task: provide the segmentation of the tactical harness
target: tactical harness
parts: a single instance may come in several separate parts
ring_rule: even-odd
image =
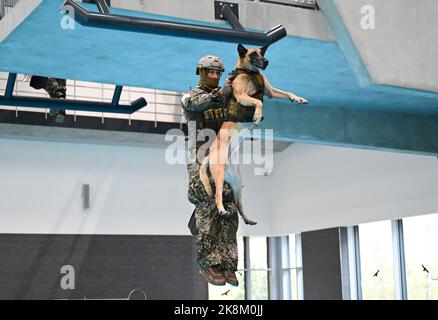
[[[191,113],[191,116],[187,115],[188,120],[195,120],[199,130],[206,128],[212,129],[216,132],[218,132],[224,121],[239,122],[253,122],[253,119],[255,110],[255,106],[246,106],[239,104],[232,93],[229,98],[225,100],[224,107],[217,107],[209,109],[201,113],[197,112]],[[241,68],[237,68],[231,72],[227,80],[230,84],[240,74],[246,74],[255,85],[256,87],[256,92],[250,96],[263,102],[264,90],[265,86],[263,76],[257,71],[253,71]],[[208,93],[213,89],[203,86],[197,88]]]
[[[255,111],[255,106],[245,106],[238,103],[233,93],[228,103],[228,116],[226,121],[237,122],[253,122],[253,119]],[[253,71],[241,68],[237,68],[231,72],[228,81],[231,82],[240,74],[246,74],[256,86],[256,92],[249,96],[263,102],[264,91],[265,87],[263,76],[257,71]]]
[[[211,108],[205,111],[201,112],[191,111],[185,110],[184,113],[187,121],[195,121],[196,125],[197,133],[203,129],[210,129],[217,133],[218,133],[220,129],[228,114],[228,111],[224,103],[224,99],[216,99],[214,97],[211,103]],[[214,89],[203,86],[199,86],[190,91],[197,94],[206,93],[211,93]],[[205,142],[201,141],[197,141],[195,146],[198,148]]]
[[[206,128],[212,129],[217,133],[228,115],[228,109],[222,105],[224,105],[224,101],[219,99],[213,104],[221,105],[224,107],[214,107],[203,112],[195,112],[194,117],[197,123],[198,129],[199,130]],[[215,90],[205,86],[199,86],[198,89],[199,90],[209,93]]]

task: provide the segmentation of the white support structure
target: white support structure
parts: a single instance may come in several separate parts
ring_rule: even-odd
[[[287,236],[283,236],[281,239],[281,260],[280,262],[282,267],[282,271],[279,283],[280,288],[283,301],[284,300],[292,300],[291,276],[291,272],[284,272],[284,269],[290,269],[291,265],[290,266],[289,240]]]
[[[244,276],[245,282],[244,280],[245,292],[245,300],[252,300],[251,289],[251,272],[249,271],[250,267],[250,249],[249,245],[250,245],[249,237],[243,237],[244,247]]]
[[[283,285],[282,281],[282,257],[283,259],[282,251],[282,247],[283,239],[288,237],[268,237],[268,267],[271,271],[268,274],[268,284],[269,300],[280,300],[284,299],[282,292]]]
[[[350,288],[350,300],[362,300],[361,286],[360,257],[358,238],[358,226],[351,226],[347,228],[348,236],[348,246],[349,266]]]
[[[404,243],[403,228],[402,219],[392,220],[393,253],[394,276],[395,292],[395,298],[399,300],[407,300],[408,298],[407,288],[406,273],[406,267],[404,249]]]
[[[296,257],[297,276],[298,296],[298,300],[302,300],[304,299],[304,295],[303,274],[303,267],[302,254],[301,233],[296,233],[295,236]]]

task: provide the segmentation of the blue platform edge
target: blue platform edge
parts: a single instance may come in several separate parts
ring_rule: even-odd
[[[291,141],[318,141],[322,143],[354,145],[375,148],[428,152],[437,152],[438,142],[429,140],[426,135],[438,136],[438,128],[432,123],[424,126],[424,122],[438,117],[438,95],[394,88],[383,90],[377,86],[361,86],[343,53],[336,42],[315,40],[292,36],[288,36],[269,47],[266,56],[270,62],[265,74],[274,86],[307,98],[311,103],[305,107],[292,105],[286,100],[266,99],[264,127],[274,128],[276,139]],[[61,28],[61,22],[65,17],[60,11],[63,0],[45,0],[8,38],[0,44],[0,71],[56,77],[68,79],[182,92],[196,85],[198,78],[195,74],[195,66],[200,57],[206,54],[213,54],[225,59],[226,73],[232,70],[237,60],[237,44],[181,38],[177,37],[86,27],[76,23],[73,30]],[[215,24],[111,8],[112,13],[149,18],[195,23],[225,27],[225,24]],[[413,133],[409,139],[400,142],[402,130]],[[388,129],[380,136],[375,138],[376,127]],[[355,130],[346,122],[346,118],[355,119],[356,126]],[[82,4],[89,10],[97,11],[96,6],[91,4]],[[402,120],[411,115],[417,120],[408,123]]]

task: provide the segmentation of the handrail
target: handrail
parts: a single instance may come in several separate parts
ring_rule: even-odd
[[[107,14],[90,12],[83,8],[80,4],[73,0],[66,0],[63,6],[71,6],[74,10],[74,17],[75,21],[82,25],[86,26],[110,29],[166,35],[198,39],[211,40],[224,42],[239,43],[264,46],[269,45],[281,39],[287,35],[286,29],[280,25],[273,28],[263,33],[259,32],[251,32],[243,30],[238,30],[187,23],[175,22],[113,14]]]

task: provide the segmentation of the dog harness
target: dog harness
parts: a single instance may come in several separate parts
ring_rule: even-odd
[[[244,106],[237,102],[236,98],[232,95],[228,105],[228,114],[227,121],[236,122],[253,122],[253,119],[255,110],[255,106]],[[256,92],[250,96],[263,102],[264,91],[265,87],[263,76],[257,71],[253,71],[241,68],[237,68],[231,72],[229,77],[227,81],[231,82],[240,74],[246,74],[256,86]]]

